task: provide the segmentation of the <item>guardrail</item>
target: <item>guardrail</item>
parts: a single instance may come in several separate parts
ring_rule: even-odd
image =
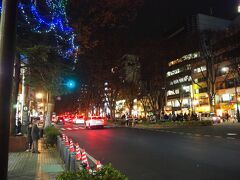
[[[68,138],[69,137],[64,134],[61,134],[61,136],[58,136],[57,139],[57,149],[60,155],[60,156],[64,163],[66,172],[67,171],[74,172],[85,169],[89,171],[89,173],[94,173],[102,167],[101,163],[87,153],[84,149],[80,148],[78,144],[74,144],[72,140]]]

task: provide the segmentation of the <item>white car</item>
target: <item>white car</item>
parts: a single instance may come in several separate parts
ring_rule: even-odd
[[[91,116],[93,117],[89,117],[85,122],[85,127],[88,128],[95,127],[99,127],[103,128],[104,126],[104,118],[99,116]]]
[[[79,115],[75,116],[75,118],[73,119],[73,123],[76,124],[85,124],[85,117],[81,115]]]
[[[219,123],[223,122],[222,121],[222,119],[218,116],[217,116],[213,113],[202,113],[201,116],[201,120],[204,120],[202,121],[207,120],[213,121],[214,124]]]

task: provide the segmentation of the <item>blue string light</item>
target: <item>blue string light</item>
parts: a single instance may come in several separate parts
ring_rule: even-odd
[[[31,0],[27,2],[23,0],[21,0],[18,4],[19,15],[23,17],[26,23],[31,27],[31,31],[42,34],[43,33],[48,33],[52,32],[55,34],[55,38],[58,49],[59,54],[63,57],[67,59],[74,58],[74,62],[76,62],[76,56],[73,54],[76,54],[78,47],[74,44],[75,40],[75,33],[74,35],[73,30],[69,25],[66,13],[66,8],[67,0]],[[41,12],[38,4],[44,5],[44,12]],[[2,6],[0,6],[0,10],[2,10]]]

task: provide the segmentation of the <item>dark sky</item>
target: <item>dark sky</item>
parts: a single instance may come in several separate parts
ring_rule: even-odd
[[[211,9],[214,16],[226,18],[231,19],[236,16],[237,8],[237,4],[238,0],[145,0],[145,4],[140,12],[136,22],[135,26],[138,30],[138,32],[144,34],[149,35],[160,32],[165,32],[169,31],[175,27],[177,28],[179,26],[184,22],[188,16],[198,13],[210,14]]]

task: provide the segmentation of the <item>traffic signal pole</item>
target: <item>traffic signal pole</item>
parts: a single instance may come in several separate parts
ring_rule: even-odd
[[[2,0],[2,10],[0,28],[0,162],[1,160],[0,167],[0,179],[7,180],[8,170],[8,165],[9,135],[10,115],[11,93],[13,78],[13,67],[15,55],[16,24],[16,20],[17,0]]]

